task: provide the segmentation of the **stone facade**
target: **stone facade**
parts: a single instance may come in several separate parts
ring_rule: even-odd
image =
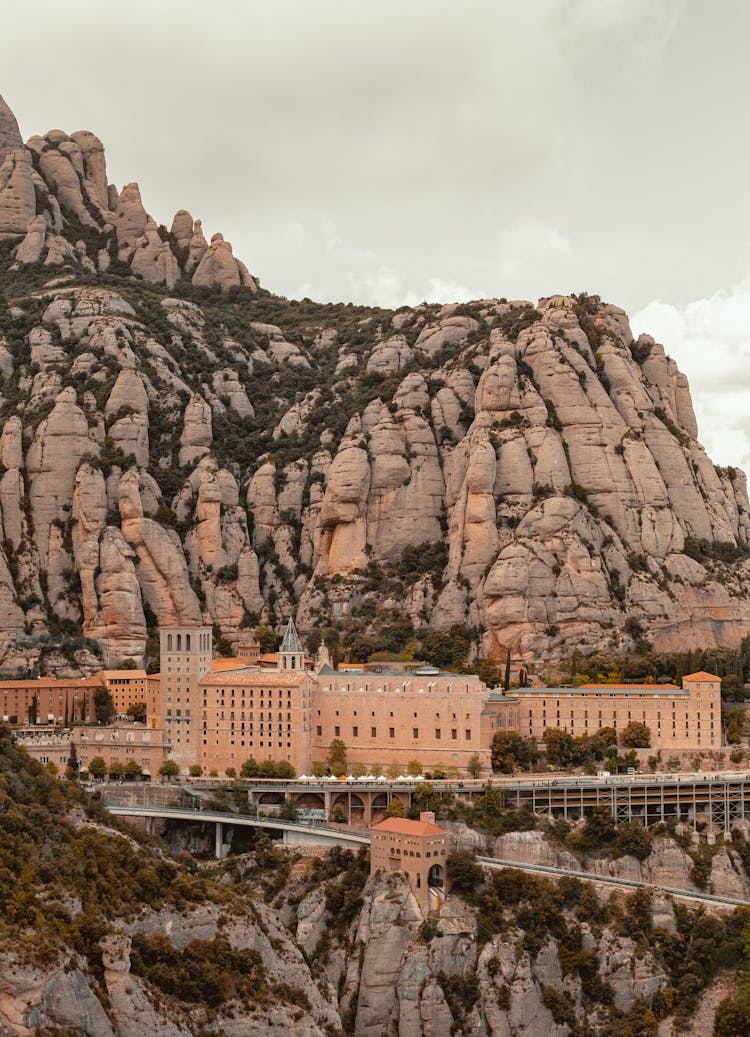
[[[40,724],[62,724],[69,720],[89,721],[94,718],[93,697],[95,689],[101,686],[101,681],[97,676],[67,680],[60,680],[48,677],[41,677],[34,680],[12,680],[0,682],[0,718],[6,722],[25,724],[31,723],[36,709],[36,722]]]
[[[410,760],[417,759],[428,769],[438,765],[465,769],[472,756],[478,756],[486,770],[490,764],[490,743],[496,727],[510,726],[508,714],[513,701],[496,694],[489,696],[485,684],[476,676],[445,673],[427,666],[413,671],[390,670],[385,664],[379,670],[343,672],[324,667],[317,675],[311,722],[313,762],[325,760],[332,739],[341,738],[347,745],[347,763],[367,766],[397,764],[405,770]]]
[[[70,729],[32,728],[22,729],[16,733],[16,739],[33,757],[43,764],[51,762],[62,770],[67,766],[71,750],[71,745],[75,745],[81,772],[87,770],[92,759],[98,756],[104,760],[108,768],[116,762],[126,765],[133,759],[139,764],[145,776],[156,778],[162,765],[167,760],[168,750],[164,730],[159,728],[149,728],[140,724],[116,724],[103,726],[83,726]]]
[[[297,774],[308,771],[311,766],[310,715],[315,683],[312,674],[262,670],[258,667],[248,667],[236,670],[221,671],[205,676],[200,683],[199,734],[196,760],[206,773],[214,770],[222,775],[229,766],[238,771],[243,763],[251,757],[259,762],[269,760],[289,762]]]
[[[682,678],[682,689],[674,685],[586,685],[576,688],[524,688],[517,692],[519,706],[518,729],[521,734],[541,740],[548,729],[562,729],[574,736],[593,735],[602,727],[614,727],[619,733],[632,721],[646,724],[650,732],[650,745],[653,749],[684,751],[707,751],[717,749],[721,746],[721,682],[718,676],[700,672]]]
[[[106,670],[101,672],[101,682],[111,694],[116,714],[123,717],[127,715],[127,710],[132,706],[142,704],[146,705],[148,697],[147,688],[147,675],[144,669],[132,669],[130,670]]]
[[[199,681],[210,671],[213,651],[212,628],[207,626],[185,626],[160,628],[160,684],[157,716],[148,718],[149,726],[164,726],[175,762],[183,768],[198,762],[198,726]]]
[[[510,695],[488,689],[476,675],[445,673],[431,667],[379,664],[336,671],[325,663],[312,672],[291,620],[271,669],[256,645],[245,645],[234,660],[212,660],[212,628],[192,625],[161,628],[161,674],[148,676],[141,670],[103,671],[99,676],[66,681],[49,679],[0,682],[0,717],[29,724],[35,701],[37,724],[93,720],[93,692],[104,683],[112,694],[119,716],[133,703],[146,701],[148,727],[163,730],[173,758],[183,771],[197,763],[206,772],[240,768],[245,760],[288,762],[299,775],[326,761],[332,740],[341,739],[347,748],[347,766],[395,766],[404,771],[414,759],[427,769],[450,768],[466,771],[478,761],[482,771],[490,769],[492,740],[498,731],[513,730],[541,741],[549,728],[566,730],[575,737],[595,734],[601,728],[614,727],[619,733],[632,721],[649,727],[651,748],[674,752],[709,752],[721,747],[721,682],[718,676],[700,672],[683,678],[683,685],[586,685],[575,688],[523,688]]]

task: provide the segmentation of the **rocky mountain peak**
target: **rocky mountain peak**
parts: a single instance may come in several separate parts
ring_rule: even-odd
[[[214,234],[209,246],[198,222],[182,209],[178,211],[171,231],[155,222],[144,208],[138,183],[129,183],[120,192],[107,181],[104,145],[91,131],[66,132],[57,128],[31,137],[24,147],[14,115],[0,97],[0,240],[19,239],[12,254],[18,266],[66,267],[89,274],[106,273],[119,263],[121,272],[170,289],[185,279],[203,287],[227,290],[238,285],[257,292],[257,283],[220,233]]]
[[[54,130],[8,152],[0,171],[0,668],[26,669],[62,634],[96,644],[108,662],[143,657],[157,624],[211,622],[229,651],[251,626],[267,622],[281,634],[284,618],[295,613],[301,634],[334,628],[344,650],[359,660],[378,650],[402,652],[460,626],[478,654],[504,658],[507,649],[531,662],[588,650],[624,651],[647,639],[659,650],[737,644],[750,627],[750,506],[743,472],[714,466],[701,446],[687,380],[661,345],[645,334],[634,340],[625,311],[592,295],[554,296],[535,302],[497,298],[457,305],[386,309],[289,301],[261,290],[221,233],[206,234],[200,220],[179,208],[169,229],[152,218],[135,181],[118,191],[107,180],[104,147],[94,133]]]
[[[1,95],[0,96],[0,165],[3,162],[9,152],[24,145],[15,116]]]

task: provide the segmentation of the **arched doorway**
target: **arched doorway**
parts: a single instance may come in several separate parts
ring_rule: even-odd
[[[435,864],[430,867],[428,874],[428,887],[442,889],[444,885],[444,870],[442,865],[438,864]]]

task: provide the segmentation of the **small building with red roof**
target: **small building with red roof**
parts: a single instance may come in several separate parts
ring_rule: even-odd
[[[449,832],[435,824],[434,812],[421,812],[419,820],[395,817],[385,819],[371,828],[371,872],[405,871],[413,892],[423,913],[438,908],[447,891],[446,858],[449,851]]]

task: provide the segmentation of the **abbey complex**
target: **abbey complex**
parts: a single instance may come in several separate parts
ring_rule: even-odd
[[[123,723],[121,728],[74,728],[73,733],[35,733],[29,730],[21,737],[36,754],[65,766],[72,739],[82,767],[96,754],[123,763],[136,758],[145,774],[155,776],[168,755],[185,774],[192,767],[211,774],[238,771],[246,760],[287,762],[298,776],[326,761],[333,740],[344,742],[349,764],[369,768],[396,765],[404,770],[416,758],[425,768],[490,769],[492,740],[498,731],[513,731],[541,742],[547,729],[558,728],[574,736],[592,736],[605,727],[620,731],[633,722],[647,726],[650,748],[670,752],[709,752],[722,746],[720,677],[700,672],[683,677],[681,688],[671,684],[608,684],[573,687],[524,687],[509,693],[489,689],[476,675],[445,672],[430,666],[388,663],[332,668],[324,648],[315,662],[307,657],[291,618],[278,652],[263,656],[256,642],[240,642],[237,658],[213,658],[213,631],[205,625],[161,629],[161,672],[149,675],[139,669],[111,671],[77,681],[44,679],[0,682],[0,709],[3,720],[29,725],[63,725],[69,720],[92,721],[94,689],[106,687],[121,721],[131,707],[145,705],[145,726]]]

